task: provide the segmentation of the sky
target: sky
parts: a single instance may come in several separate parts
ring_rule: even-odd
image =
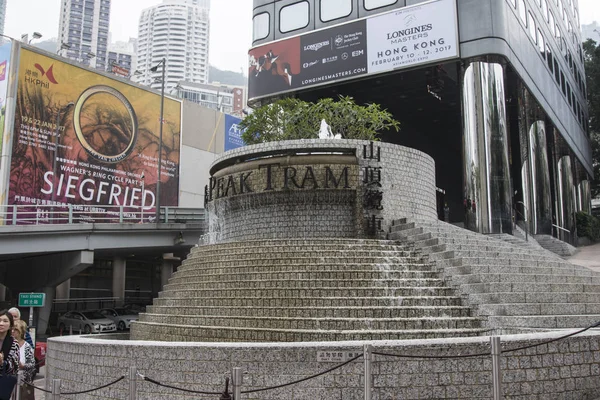
[[[218,68],[238,72],[242,69],[246,70],[248,63],[248,51],[251,45],[252,35],[252,0],[212,0],[210,17],[211,21],[209,63]],[[61,0],[7,0],[7,8],[5,28],[4,34],[18,39],[23,34],[36,31],[42,33],[44,39],[54,38],[58,36],[58,30]],[[162,0],[112,0],[111,5],[110,33],[113,41],[126,41],[131,37],[137,37],[139,17],[142,10],[162,2]]]
[[[222,69],[238,72],[247,68],[247,52],[251,45],[252,31],[252,6],[253,0],[211,0],[211,14],[210,51],[209,56],[210,64]],[[58,30],[60,7],[61,0],[7,0],[7,9],[5,34],[19,39],[22,34],[36,31],[43,34],[44,38],[58,37]],[[126,41],[131,37],[137,37],[137,32],[139,16],[142,9],[158,4],[163,0],[112,0],[110,28],[113,41]],[[581,24],[588,24],[594,21],[600,22],[600,0],[579,0]]]

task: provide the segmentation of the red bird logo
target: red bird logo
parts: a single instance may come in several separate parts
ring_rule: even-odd
[[[39,70],[42,76],[46,75],[46,77],[51,83],[58,84],[56,80],[53,75],[53,64],[49,67],[47,71],[45,71],[43,67],[39,64],[37,63],[33,65],[35,66],[34,67]]]

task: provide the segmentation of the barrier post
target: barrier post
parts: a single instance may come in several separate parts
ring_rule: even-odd
[[[73,329],[72,325],[69,325],[69,335],[72,336],[73,334]]]
[[[372,345],[366,344],[363,347],[364,369],[364,400],[371,400],[372,392]]]
[[[232,382],[233,396],[233,400],[241,400],[241,388],[243,381],[243,375],[240,367],[234,367],[232,371]]]
[[[16,389],[14,392],[15,398],[18,400],[22,399],[21,398],[22,384],[24,384],[23,377],[23,370],[19,370],[18,372],[18,376],[17,380]]]
[[[136,396],[137,388],[137,368],[134,366],[130,366],[129,371],[129,400],[136,400],[137,394]]]
[[[493,384],[493,400],[502,400],[502,391],[501,389],[502,379],[500,362],[501,356],[501,340],[499,336],[490,337],[491,348],[492,362]]]
[[[53,378],[52,383],[51,400],[60,400],[61,389],[60,388],[61,384],[61,380],[59,379],[54,379]]]

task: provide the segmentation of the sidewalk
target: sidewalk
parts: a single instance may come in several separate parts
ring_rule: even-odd
[[[577,253],[570,257],[566,260],[574,264],[587,267],[595,271],[600,272],[600,243],[589,246],[579,247]]]

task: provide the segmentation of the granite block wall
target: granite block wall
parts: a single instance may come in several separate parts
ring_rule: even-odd
[[[136,366],[140,373],[162,383],[188,389],[219,392],[223,390],[226,375],[230,374],[232,367],[240,367],[245,372],[243,390],[265,388],[293,381],[325,371],[362,352],[363,342],[234,344],[214,343],[174,343],[100,339],[92,336],[49,338],[47,358],[47,383],[54,378],[62,379],[62,392],[84,390],[100,386],[128,373],[129,366]],[[584,334],[520,351],[505,353],[501,360],[504,399],[559,399],[594,400],[600,397],[600,332],[589,331]],[[373,355],[373,400],[411,399],[492,399],[491,355],[472,358],[433,359],[397,358]],[[274,400],[289,399],[300,400],[363,399],[363,358],[327,374],[286,388],[243,394],[243,400]],[[401,354],[436,356],[490,353],[489,337],[371,342],[377,352]],[[198,395],[161,387],[149,382],[138,381],[137,399],[197,399]],[[509,349],[541,343],[565,334],[565,332],[502,336],[502,349]],[[128,399],[129,382],[124,380],[109,388],[77,396],[77,399]],[[218,395],[201,397],[218,399]]]
[[[310,139],[306,140],[272,142],[239,148],[225,153],[216,159],[211,168],[211,175],[215,177],[224,176],[224,170],[239,171],[245,163],[257,163],[256,159],[267,160],[271,157],[287,157],[306,154],[331,153],[333,158],[336,153],[351,154],[355,165],[350,167],[351,187],[345,190],[321,190],[326,197],[318,199],[307,199],[308,195],[316,197],[312,190],[249,193],[215,199],[209,202],[207,209],[209,213],[209,232],[214,241],[293,237],[369,237],[369,228],[367,220],[374,216],[380,221],[383,231],[393,220],[406,217],[415,220],[433,220],[437,219],[435,184],[435,164],[431,157],[417,150],[393,144],[355,140],[332,140]],[[381,192],[381,209],[365,209],[364,197],[369,185]],[[376,175],[377,182],[365,183],[372,172]]]

